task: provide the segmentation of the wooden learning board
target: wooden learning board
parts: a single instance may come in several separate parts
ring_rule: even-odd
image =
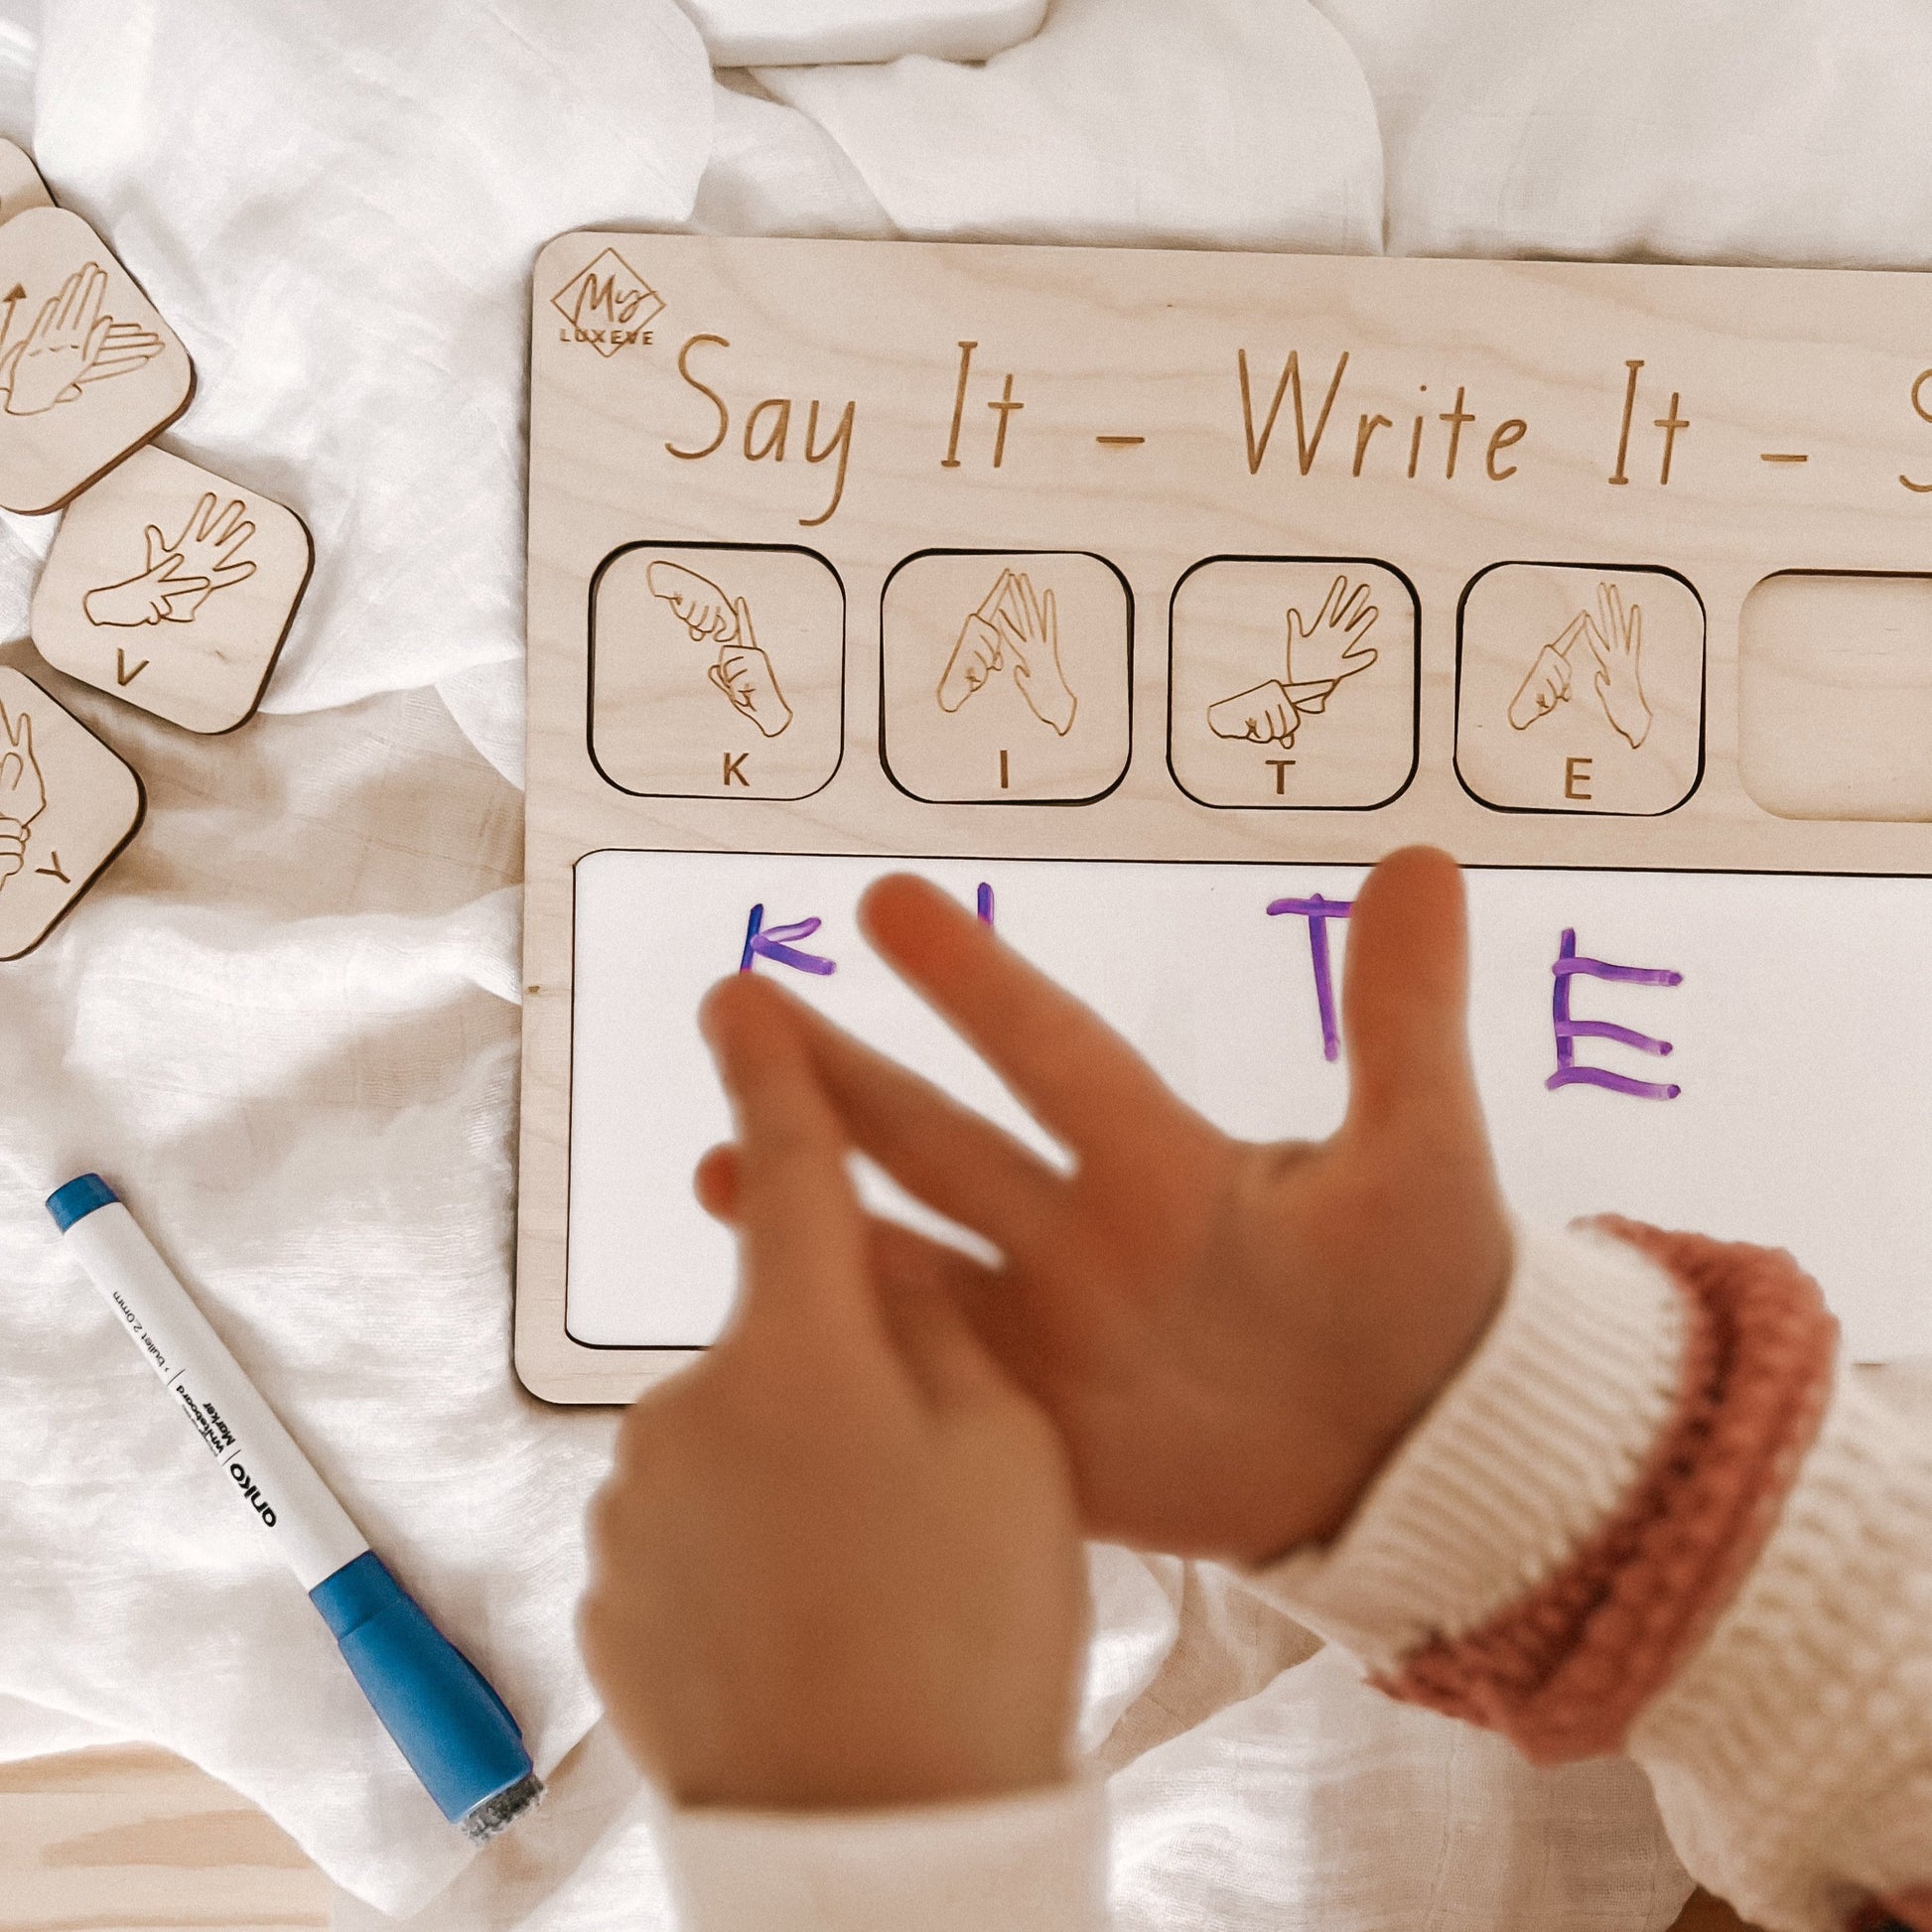
[[[553,1401],[626,1400],[714,1334],[731,1294],[731,1243],[689,1200],[691,1163],[727,1129],[691,1016],[704,984],[735,967],[766,971],[1025,1132],[1013,1103],[869,956],[852,918],[864,883],[902,863],[930,872],[1122,1027],[1184,1093],[1236,1131],[1324,1133],[1345,1092],[1332,1016],[1350,893],[1375,857],[1425,839],[1470,866],[1478,1064],[1511,1198],[1536,1217],[1607,1208],[1794,1246],[1825,1283],[1861,1355],[1932,1348],[1932,1027],[1912,981],[1932,942],[1932,300],[1912,275],[714,238],[610,231],[563,235],[538,257],[532,288],[526,999],[516,1354],[524,1383]]]

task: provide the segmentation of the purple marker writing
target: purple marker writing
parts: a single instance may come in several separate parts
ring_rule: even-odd
[[[1655,988],[1680,986],[1683,976],[1675,970],[1631,967],[1578,955],[1576,929],[1568,928],[1562,934],[1559,955],[1551,968],[1554,976],[1553,1009],[1557,1069],[1544,1083],[1551,1090],[1574,1084],[1587,1084],[1631,1097],[1661,1100],[1675,1099],[1681,1092],[1679,1085],[1639,1080],[1606,1069],[1576,1063],[1575,1040],[1582,1037],[1606,1039],[1661,1058],[1674,1051],[1673,1042],[1606,1021],[1573,1019],[1571,1011],[1571,988],[1577,975]]]
[[[760,901],[752,907],[738,971],[751,972],[759,956],[797,970],[818,976],[829,976],[837,970],[832,959],[800,950],[787,942],[808,938],[820,928],[822,920],[815,916],[791,923],[767,927],[763,925],[764,906]]]
[[[1285,898],[1272,901],[1266,909],[1269,916],[1286,914],[1307,917],[1312,970],[1325,1060],[1336,1061],[1341,1049],[1333,988],[1327,932],[1328,920],[1348,918],[1353,901],[1329,900],[1318,893],[1308,898]]]

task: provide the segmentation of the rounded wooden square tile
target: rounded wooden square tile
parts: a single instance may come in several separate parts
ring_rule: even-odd
[[[624,546],[601,565],[592,589],[590,750],[599,771],[615,788],[640,794],[797,799],[822,789],[836,770],[843,749],[844,592],[839,578],[823,558],[801,546],[662,543]]]
[[[1686,578],[1662,567],[1509,562],[1491,566],[1469,581],[1458,617],[1456,770],[1465,788],[1483,804],[1507,810],[1658,815],[1682,805],[1697,787],[1703,768],[1705,622],[1703,604]]]
[[[68,209],[31,207],[0,224],[0,506],[32,514],[59,507],[181,413],[193,392],[193,367],[182,345],[93,229]]]
[[[1366,809],[1386,804],[1405,788],[1416,766],[1418,630],[1416,599],[1405,577],[1386,564],[1357,559],[1222,557],[1196,564],[1175,587],[1171,618],[1170,761],[1175,780],[1188,795],[1205,804],[1226,807]]]
[[[0,960],[15,959],[37,947],[132,837],[145,811],[145,790],[133,769],[33,681],[14,669],[0,666]]]
[[[1130,751],[1132,607],[1126,582],[1114,565],[1092,552],[933,550],[904,559],[887,582],[882,607],[883,751],[889,776],[915,798],[939,802],[1087,802],[1106,794],[1124,775]]]
[[[313,552],[307,528],[293,510],[168,452],[143,448],[69,504],[32,600],[32,632],[41,654],[59,669],[190,730],[210,735],[234,729],[256,710],[310,574]]]

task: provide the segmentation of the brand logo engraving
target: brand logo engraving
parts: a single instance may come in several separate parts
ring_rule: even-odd
[[[607,357],[633,344],[646,345],[651,341],[648,326],[665,306],[661,297],[614,248],[607,248],[552,296],[551,305],[563,317],[566,327],[560,331],[560,341],[589,344]]]

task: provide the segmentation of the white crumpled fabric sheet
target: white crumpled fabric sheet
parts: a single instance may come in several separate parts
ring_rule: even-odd
[[[541,1408],[508,1368],[518,913],[524,289],[539,244],[579,224],[1366,251],[1600,254],[1922,266],[1932,248],[1932,21],[1909,0],[1543,6],[1524,0],[1057,0],[1051,7],[987,0],[691,0],[692,19],[669,1],[48,0],[37,49],[17,3],[0,22],[0,117],[35,149],[59,197],[96,221],[195,353],[201,389],[170,445],[298,506],[315,530],[319,568],[262,716],[233,738],[196,740],[44,671],[24,641],[0,657],[41,676],[144,772],[152,811],[137,843],[50,944],[0,977],[0,1756],[138,1737],[183,1752],[270,1811],[337,1881],[339,1928],[646,1928],[669,1923],[644,1795],[598,1717],[571,1640],[584,1503],[609,1454],[611,1416]],[[1084,1731],[1115,1797],[1119,1922],[1224,1931],[1663,1927],[1688,1890],[1637,1774],[1616,1762],[1534,1773],[1491,1737],[1390,1704],[1214,1571],[1103,1550],[1093,1556],[1099,1630]],[[114,1175],[375,1543],[507,1695],[555,1788],[546,1809],[479,1857],[439,1820],[373,1722],[300,1590],[272,1569],[51,1232],[40,1196],[87,1165]],[[0,616],[17,638],[49,522],[13,518],[0,533]],[[791,64],[714,75],[706,47]],[[801,66],[860,51],[874,66]]]

